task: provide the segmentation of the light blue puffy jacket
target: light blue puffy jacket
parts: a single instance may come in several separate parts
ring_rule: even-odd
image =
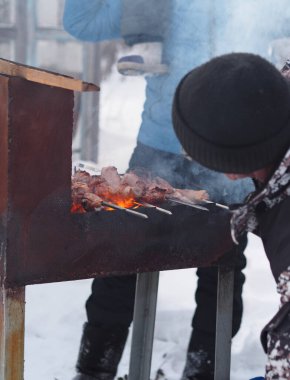
[[[196,1],[177,1],[165,0],[165,4],[172,5],[172,18],[168,26],[168,32],[165,38],[163,48],[163,61],[169,65],[170,70],[169,74],[160,76],[146,77],[146,98],[142,115],[142,121],[139,132],[138,141],[151,147],[173,153],[181,154],[181,146],[174,133],[171,120],[171,105],[175,89],[180,79],[191,69],[207,60],[210,56],[210,42],[209,37],[211,25],[210,0]],[[118,0],[66,0],[63,22],[66,30],[76,38],[86,41],[97,41],[117,39],[122,38],[121,31],[122,1]],[[152,9],[152,18],[160,16],[156,10]],[[127,22],[133,22],[132,18]]]
[[[148,146],[163,151],[178,154],[182,153],[181,146],[173,130],[171,118],[171,106],[175,88],[182,77],[194,67],[201,64],[209,59],[213,41],[211,39],[213,23],[222,25],[225,14],[222,7],[224,1],[220,1],[218,10],[212,10],[212,0],[162,0],[172,6],[170,11],[172,15],[163,44],[163,61],[169,65],[169,74],[158,76],[146,77],[146,99],[144,105],[141,124],[138,136],[138,141]],[[130,0],[78,0],[66,0],[63,20],[65,29],[72,35],[79,39],[92,42],[122,38],[126,21],[121,11],[125,1],[128,5]],[[221,174],[213,172],[192,161],[191,169],[194,175],[203,177],[205,187],[209,192],[212,199],[232,203],[240,202],[253,186],[249,180],[231,181]],[[160,17],[153,9],[152,17]],[[147,4],[154,0],[147,0],[142,3]],[[134,22],[132,16],[127,22]],[[132,0],[136,3],[141,0]],[[156,21],[150,20],[151,24]]]

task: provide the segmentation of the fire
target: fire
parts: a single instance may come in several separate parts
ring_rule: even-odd
[[[86,212],[84,208],[81,205],[73,203],[71,207],[71,213],[84,213]]]
[[[108,196],[104,197],[105,200],[109,202],[124,208],[136,208],[140,207],[140,203],[139,205],[134,198],[135,197],[125,197],[118,194],[109,194]],[[113,210],[114,209],[109,208],[109,210]]]
[[[131,196],[125,197],[119,194],[108,194],[108,196],[102,196],[103,200],[109,203],[119,206],[123,208],[131,208],[135,209],[143,205],[139,203],[135,200],[135,198]],[[71,213],[84,213],[86,212],[85,208],[81,205],[79,204],[73,203],[71,207]],[[103,205],[104,210],[109,211],[114,211],[114,209],[110,207],[104,206]]]

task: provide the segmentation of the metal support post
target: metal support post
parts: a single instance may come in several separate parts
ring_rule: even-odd
[[[1,298],[0,307],[0,380],[23,380],[24,374],[24,331],[25,297],[25,288],[6,289],[3,285],[0,290],[0,300]]]
[[[149,380],[150,376],[154,331],[156,311],[157,297],[158,292],[159,272],[153,272],[151,273],[142,273],[137,275],[136,291],[135,300],[133,326],[133,330],[130,361],[129,374],[129,380]]]
[[[232,267],[218,266],[218,279],[217,302],[216,336],[215,359],[215,371],[214,380],[230,380],[231,347],[232,327],[233,297],[234,277],[234,270]]]
[[[82,99],[81,123],[81,159],[96,162],[98,161],[99,124],[99,94],[94,92],[86,93],[81,94]],[[84,79],[89,82],[96,83],[100,80],[100,48],[99,44],[86,46],[86,53],[84,57]]]

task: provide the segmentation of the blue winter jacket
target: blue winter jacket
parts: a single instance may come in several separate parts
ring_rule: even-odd
[[[173,130],[171,116],[172,101],[176,86],[185,74],[194,67],[208,60],[213,46],[210,38],[212,34],[213,18],[217,13],[213,15],[212,0],[195,1],[175,0],[161,0],[173,7],[170,11],[172,16],[168,25],[167,31],[163,44],[163,61],[169,65],[169,74],[145,78],[146,82],[146,95],[138,137],[138,142],[162,151],[178,154],[182,153],[181,146]],[[126,33],[120,25],[126,25],[122,11],[125,0],[66,0],[63,22],[65,28],[70,34],[79,39],[92,42],[122,38]],[[240,202],[253,186],[249,180],[231,181],[221,174],[209,170],[192,161],[191,169],[194,175],[202,178],[204,187],[208,190],[211,198],[221,201],[232,203]],[[222,0],[218,10],[218,17],[214,21],[222,24],[225,14],[221,9],[223,2]],[[153,9],[151,25],[156,24],[156,18],[161,17]],[[140,19],[129,16],[128,23],[137,23],[141,26]],[[144,4],[156,0],[145,0]],[[140,1],[141,0],[133,0],[134,3]]]
[[[163,52],[163,61],[169,65],[170,71],[167,75],[146,77],[146,98],[142,115],[142,121],[139,132],[138,141],[151,147],[176,154],[181,154],[181,146],[175,135],[172,125],[171,116],[171,105],[175,89],[180,79],[191,69],[209,59],[209,38],[211,18],[207,16],[210,12],[210,1],[178,1],[164,0],[172,5],[172,18],[168,28],[168,32],[164,39]],[[122,1],[118,0],[66,0],[63,22],[65,29],[76,38],[86,41],[98,41],[122,38],[121,31]],[[159,17],[153,8],[152,17]],[[127,22],[135,22],[131,17]]]

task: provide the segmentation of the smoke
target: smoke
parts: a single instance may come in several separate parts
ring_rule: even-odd
[[[275,52],[273,52],[273,44],[275,45],[276,40],[284,39],[284,44],[283,50],[287,53],[287,46],[290,54],[290,40],[284,38],[290,37],[290,13],[289,0],[226,0],[224,17],[218,14],[217,9],[217,23],[218,27],[216,45],[216,54],[222,54],[228,52],[249,52],[258,54],[278,64],[275,60]],[[283,57],[284,60],[288,57]]]

